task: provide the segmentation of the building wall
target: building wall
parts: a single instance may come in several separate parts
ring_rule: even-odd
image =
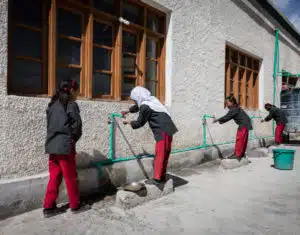
[[[170,109],[180,132],[175,136],[174,149],[178,149],[202,144],[202,125],[201,118],[203,114],[215,114],[219,116],[226,112],[223,107],[224,97],[224,86],[225,44],[230,43],[250,53],[263,59],[260,76],[260,108],[264,101],[272,101],[272,86],[274,35],[274,21],[266,14],[253,7],[248,1],[226,0],[206,0],[202,1],[192,0],[147,0],[147,3],[167,11],[170,17],[167,43],[166,102]],[[7,96],[7,0],[0,2],[0,112],[0,178],[9,178],[33,175],[47,170],[47,157],[44,153],[44,142],[46,129],[45,118],[45,110],[49,100],[45,98]],[[93,160],[99,160],[108,157],[109,145],[109,127],[107,123],[108,115],[112,112],[118,112],[129,107],[129,103],[86,101],[78,101],[80,106],[84,125],[83,136],[78,145],[78,167],[85,167]],[[116,132],[116,156],[121,157],[143,153],[153,153],[154,140],[148,127],[133,132],[128,126],[119,125]],[[290,37],[286,37],[281,45],[281,62],[285,69],[295,73],[300,62],[299,45],[297,50],[292,47],[293,43]],[[210,133],[214,143],[223,141],[234,140],[236,125],[232,123],[221,126],[217,124],[213,125],[208,121],[208,143],[211,142]],[[260,124],[256,121],[254,125],[258,136],[268,135],[272,133],[270,124]],[[250,111],[259,114],[262,110]]]

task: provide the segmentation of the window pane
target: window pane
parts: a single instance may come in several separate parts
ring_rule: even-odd
[[[90,3],[89,2],[91,1],[87,0],[75,0],[81,3],[89,5]]]
[[[143,8],[141,8],[137,6],[132,4],[125,0],[124,2],[123,11],[123,17],[127,20],[133,23],[138,24],[143,24]]]
[[[108,25],[99,23],[95,21],[94,22],[93,42],[100,45],[112,46],[112,27]]]
[[[122,96],[130,96],[130,93],[132,89],[136,86],[136,80],[134,79],[129,78],[125,78],[123,79],[122,90]]]
[[[114,4],[114,0],[93,0],[93,4],[94,8],[95,8],[101,11],[113,14],[116,13],[117,8],[116,8]]]
[[[57,63],[60,64],[75,64],[79,65],[81,63],[80,62],[81,42],[74,41],[62,38],[58,38],[57,41]]]
[[[10,3],[9,7],[12,14],[12,18],[14,22],[19,23],[26,25],[35,27],[40,28],[42,27],[42,1],[40,0],[13,0],[8,2],[10,2]]]
[[[136,73],[136,57],[132,56],[123,56],[122,64],[122,68],[123,74],[131,75],[135,75]]]
[[[42,56],[42,35],[40,32],[32,31],[17,27],[16,26],[13,30],[13,55],[24,56],[36,58],[41,58]]]
[[[82,28],[82,18],[80,14],[72,13],[74,12],[69,11],[59,8],[57,11],[57,33],[62,35],[71,36],[79,38],[81,38]]]
[[[248,57],[247,60],[247,67],[251,69],[252,69],[252,58]]]
[[[242,54],[240,54],[240,65],[245,66],[246,66],[246,56]]]
[[[146,88],[151,92],[152,96],[156,96],[156,81],[146,81]]]
[[[238,63],[238,52],[232,49],[231,50],[231,56],[232,62],[237,63]]]
[[[97,73],[93,73],[93,97],[96,97],[102,95],[110,95],[111,93],[111,76],[106,74]]]
[[[123,52],[125,52],[136,53],[137,51],[137,40],[136,35],[132,34],[129,33],[124,31],[123,34],[123,46],[122,44]]]
[[[229,47],[226,46],[226,50],[225,55],[226,60],[228,61],[230,56],[230,51]]]
[[[149,60],[147,60],[146,73],[146,78],[149,80],[156,80],[157,74],[157,62]]]
[[[94,69],[99,70],[106,70],[110,71],[111,69],[111,52],[107,50],[102,48],[94,47],[93,54],[93,63]]]
[[[75,80],[79,85],[80,83],[80,75],[81,69],[75,68],[59,68],[59,66],[56,70],[56,86],[59,87],[60,83],[62,80],[71,79]]]
[[[260,65],[259,60],[255,60],[254,58],[253,63],[253,69],[258,71],[260,66],[259,67],[259,63]]]
[[[148,14],[147,17],[147,28],[155,32],[162,32],[163,30],[163,21],[156,16],[151,14]]]
[[[38,62],[34,62],[25,60],[15,60],[13,61],[12,70],[12,89],[17,91],[21,90],[37,90],[42,89],[43,85],[42,78],[42,64]]]
[[[147,58],[151,58],[156,59],[157,57],[157,44],[155,40],[147,39],[147,45],[146,43],[147,47],[146,45],[147,51]]]

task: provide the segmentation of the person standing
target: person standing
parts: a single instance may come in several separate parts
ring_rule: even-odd
[[[283,111],[279,108],[274,105],[270,104],[271,103],[267,103],[265,104],[265,108],[269,113],[269,115],[263,120],[260,122],[268,122],[273,119],[276,123],[275,136],[275,143],[278,145],[283,143],[283,139],[282,135],[286,125],[288,122],[288,121]]]
[[[47,186],[43,209],[44,217],[48,218],[61,213],[65,212],[65,209],[56,207],[56,201],[58,197],[60,184],[63,176],[65,181],[70,204],[71,212],[76,213],[90,209],[90,206],[81,202],[79,192],[75,158],[76,152],[75,146],[82,134],[82,123],[80,115],[80,111],[78,105],[75,101],[79,90],[79,84],[72,80],[65,80],[61,82],[60,87],[53,96],[49,104],[46,112],[47,116],[47,134],[45,146],[45,151],[49,156],[48,164],[49,166],[49,181]]]
[[[214,116],[214,120],[213,123],[218,123],[223,124],[233,119],[238,126],[238,128],[236,136],[236,142],[235,146],[234,155],[233,157],[239,159],[237,160],[241,160],[245,155],[247,147],[249,131],[252,130],[252,126],[250,117],[247,114],[238,104],[234,96],[228,96],[227,98],[226,96],[225,104],[229,111],[226,115],[218,119],[217,120]]]
[[[171,147],[174,134],[178,131],[176,127],[171,118],[170,114],[167,110],[165,106],[155,97],[151,95],[150,91],[143,87],[138,86],[134,88],[131,92],[130,98],[135,102],[135,105],[133,106],[127,111],[122,112],[123,118],[129,113],[135,113],[139,112],[138,120],[132,121],[127,121],[125,118],[122,123],[126,125],[129,124],[133,129],[137,129],[142,127],[148,122],[151,129],[154,135],[156,143],[154,163],[154,174],[153,179],[145,181],[147,184],[151,184],[158,185],[166,181],[166,173],[168,162],[169,157],[171,152]]]

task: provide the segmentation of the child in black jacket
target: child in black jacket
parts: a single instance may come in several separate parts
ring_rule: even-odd
[[[168,161],[170,154],[173,135],[178,131],[171,118],[169,113],[165,107],[160,102],[157,98],[151,95],[150,91],[143,87],[135,87],[131,92],[130,98],[135,101],[136,104],[130,108],[129,113],[134,113],[139,112],[138,120],[129,122],[125,120],[122,122],[125,124],[130,124],[133,129],[137,129],[144,126],[148,122],[151,129],[154,135],[156,143],[154,166],[154,176],[152,180],[145,182],[151,184],[157,185],[166,180],[166,173]],[[122,112],[125,117],[128,112]]]
[[[45,146],[46,153],[49,154],[49,179],[44,202],[44,208],[43,212],[45,217],[50,217],[64,212],[64,209],[56,207],[56,202],[59,192],[59,187],[63,176],[65,180],[67,190],[70,203],[70,208],[73,213],[77,213],[89,209],[89,206],[81,203],[79,193],[75,158],[76,152],[75,147],[76,143],[80,138],[82,134],[82,123],[80,115],[80,111],[77,103],[75,102],[79,86],[74,80],[66,80],[61,82],[60,87],[52,98],[47,110],[47,134]]]

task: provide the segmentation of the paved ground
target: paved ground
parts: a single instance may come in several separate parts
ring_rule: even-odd
[[[0,222],[0,235],[24,235],[41,234],[45,235],[66,234],[74,235],[87,234],[95,235],[116,234],[143,234],[147,235],[156,234],[166,235],[170,234],[207,235],[241,235],[246,234],[265,235],[288,234],[286,235],[300,234],[300,151],[298,151],[295,164],[295,171],[279,171],[270,167],[272,163],[272,158],[253,159],[251,164],[245,167],[233,170],[204,171],[200,169],[185,170],[184,179],[188,181],[186,185],[176,188],[176,192],[158,200],[154,201],[125,212],[115,207],[103,208],[102,203],[94,204],[91,211],[75,215],[68,213],[54,218],[43,220],[41,210],[34,211],[18,216]]]

